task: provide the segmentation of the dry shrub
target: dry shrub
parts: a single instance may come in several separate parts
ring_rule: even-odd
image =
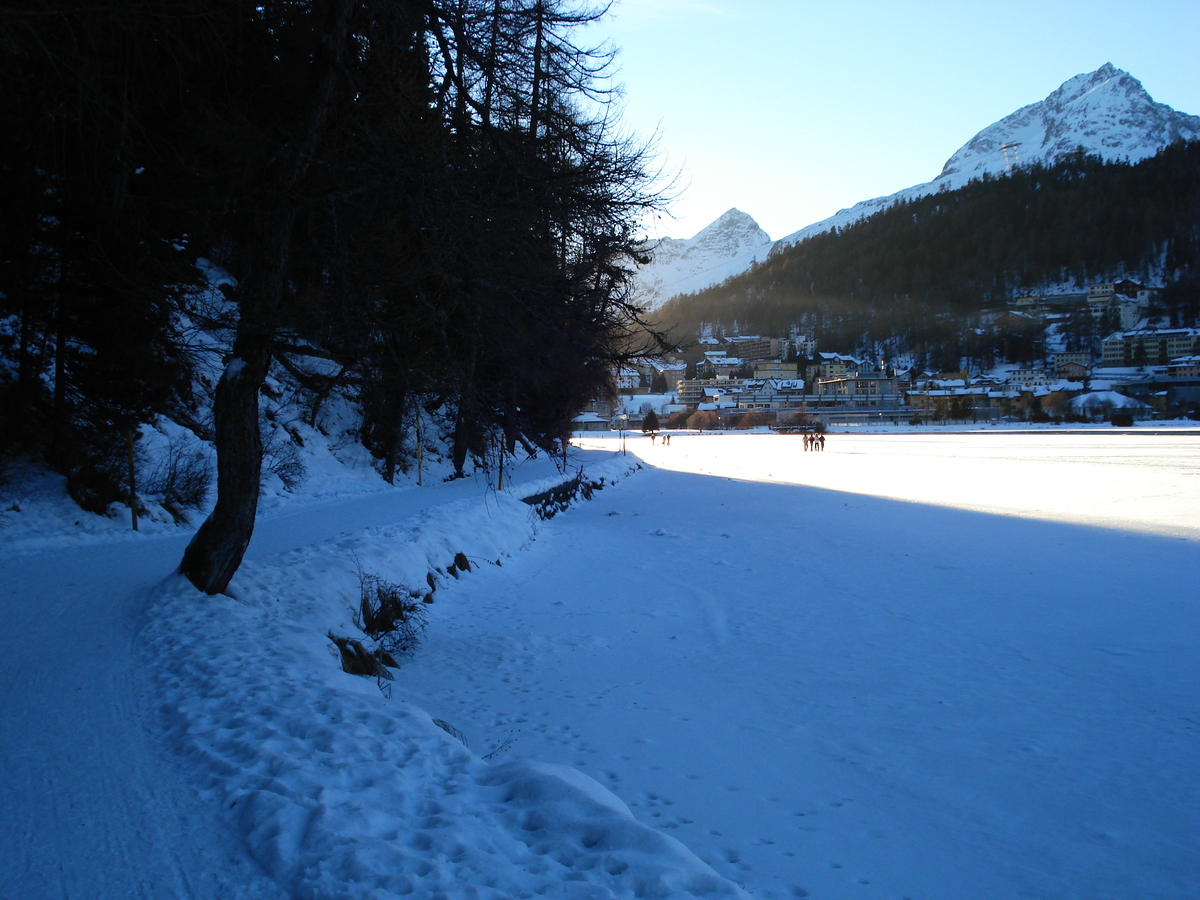
[[[566,510],[576,499],[590,500],[595,492],[606,485],[603,477],[596,481],[585,479],[582,468],[574,478],[543,492],[523,498],[524,502],[532,506],[539,517],[545,520],[551,519],[558,513]]]
[[[328,638],[338,649],[343,671],[355,675],[371,676],[380,679],[393,679],[392,674],[388,671],[387,666],[395,666],[395,661],[381,647],[369,652],[360,641],[351,638],[341,637],[329,633]]]
[[[158,464],[148,477],[143,488],[144,493],[161,495],[163,507],[167,509],[177,522],[184,520],[184,509],[199,509],[206,502],[212,483],[212,468],[209,456],[203,450],[189,445],[185,440],[176,438],[170,441]]]
[[[262,474],[273,474],[278,477],[287,491],[292,492],[302,485],[307,474],[307,470],[295,441],[299,438],[275,423],[263,419],[260,423],[263,455],[262,460]]]
[[[375,640],[382,651],[392,658],[412,653],[419,644],[426,625],[426,615],[422,594],[401,584],[390,582],[379,576],[359,571],[360,597],[356,623],[364,632]]]

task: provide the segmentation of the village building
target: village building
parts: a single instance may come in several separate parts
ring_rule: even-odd
[[[805,405],[805,382],[799,379],[756,379],[745,382],[737,404],[739,408],[763,411],[793,411]]]
[[[726,378],[737,375],[745,363],[740,357],[730,357],[723,351],[707,351],[704,360],[697,365],[697,373],[698,377],[721,378]]]
[[[1069,352],[1058,352],[1053,354],[1052,359],[1053,365],[1055,369],[1062,365],[1069,363],[1075,363],[1087,367],[1091,365],[1092,361],[1092,354],[1086,351],[1073,351]]]
[[[1102,340],[1102,363],[1106,366],[1134,366],[1166,364],[1179,357],[1200,354],[1200,328],[1163,328],[1141,327],[1133,330],[1116,332]]]
[[[665,381],[668,392],[677,392],[681,381],[685,378],[687,367],[686,363],[660,363],[655,366],[656,373],[662,375]]]
[[[1170,377],[1179,378],[1189,378],[1193,379],[1200,378],[1200,355],[1178,357],[1165,366],[1165,374]]]
[[[1055,365],[1055,373],[1058,377],[1073,380],[1081,379],[1087,376],[1089,370],[1089,366],[1078,362],[1069,361],[1065,361]]]
[[[811,383],[820,378],[830,378],[843,376],[850,372],[857,372],[861,365],[860,361],[852,357],[836,353],[821,352],[817,354],[816,360],[805,367],[805,380]]]
[[[785,339],[760,337],[756,336],[735,336],[728,339],[729,350],[741,359],[751,361],[777,359],[782,358],[788,350],[789,342]]]
[[[1033,386],[1050,384],[1055,379],[1049,374],[1041,370],[1030,368],[1012,369],[1009,374],[1009,383],[1014,384]]]
[[[713,378],[711,379],[685,379],[680,382],[679,391],[679,401],[690,410],[697,410],[701,404],[719,402],[723,400],[736,406],[738,397],[744,388],[745,380],[732,378]]]
[[[902,399],[897,387],[896,379],[877,373],[856,373],[818,379],[813,386],[813,405],[818,408],[834,406],[874,407],[897,407]]]
[[[775,379],[794,380],[798,377],[798,364],[773,361],[755,363],[753,374],[754,379],[759,380]]]

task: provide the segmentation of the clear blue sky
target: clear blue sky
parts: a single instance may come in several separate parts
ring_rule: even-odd
[[[681,176],[673,216],[648,226],[656,236],[689,237],[734,205],[751,215],[776,239],[855,203],[933,179],[949,156],[979,130],[1026,104],[1039,101],[1069,78],[1109,62],[1137,77],[1155,100],[1200,116],[1200,0],[1016,0],[939,2],[859,0],[616,0],[607,19],[593,29],[592,38],[607,38],[620,48],[619,79],[625,86],[625,122],[643,137],[659,130],[661,163]]]

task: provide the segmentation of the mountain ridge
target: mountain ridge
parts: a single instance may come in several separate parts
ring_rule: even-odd
[[[865,200],[766,245],[750,246],[717,236],[726,231],[754,234],[747,221],[769,242],[769,238],[748,214],[732,208],[689,240],[666,238],[650,249],[653,261],[638,274],[635,296],[640,304],[654,310],[672,296],[699,291],[740,273],[774,253],[814,235],[850,225],[899,202],[965,186],[970,180],[1006,172],[1012,166],[1025,167],[1036,163],[1051,164],[1080,148],[1107,161],[1147,159],[1175,140],[1200,140],[1200,117],[1184,113],[1153,100],[1137,78],[1107,62],[1094,71],[1070,77],[1044,99],[1025,106],[982,129],[949,157],[935,179],[884,196]]]
[[[779,239],[773,247],[773,252],[816,234],[850,224],[898,202],[964,186],[973,178],[1004,173],[1012,165],[1050,164],[1079,149],[1108,161],[1126,159],[1135,162],[1148,158],[1176,139],[1200,140],[1200,116],[1187,115],[1155,101],[1135,77],[1107,62],[1096,70],[1071,77],[1042,100],[1025,106],[981,130],[948,158],[939,175],[930,181],[897,191],[893,194],[864,201]],[[1005,155],[1004,144],[1010,144],[1011,157]]]

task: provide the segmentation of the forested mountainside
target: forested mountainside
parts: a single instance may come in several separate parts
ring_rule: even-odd
[[[1198,313],[1198,293],[1191,287],[1200,273],[1200,142],[1175,142],[1142,163],[1110,162],[1079,152],[1052,166],[1032,165],[1003,176],[985,175],[961,188],[901,202],[843,229],[834,229],[773,252],[767,260],[711,289],[672,298],[658,312],[659,321],[681,339],[692,340],[705,326],[785,337],[793,328],[818,335],[822,347],[851,350],[886,341],[897,351],[913,351],[953,359],[960,356],[965,333],[985,308],[1003,306],[1008,298],[1047,290],[1080,289],[1106,279],[1128,278],[1180,285],[1164,294],[1174,319],[1193,321]]]
[[[220,499],[183,568],[203,590],[220,590],[227,579],[199,557],[240,557],[254,516],[262,451],[259,395],[273,377],[287,383],[314,421],[330,396],[347,397],[363,414],[356,430],[388,478],[412,451],[422,408],[449,434],[457,470],[489,430],[549,446],[587,399],[605,388],[612,366],[658,346],[626,299],[630,267],[644,254],[632,233],[642,214],[659,206],[644,150],[619,134],[606,102],[610,53],[576,43],[578,31],[600,15],[561,0],[530,4],[500,0],[438,0],[419,6],[372,0],[114,3],[66,0],[49,8],[6,8],[0,38],[0,200],[0,460],[17,453],[42,458],[67,475],[74,495],[96,510],[125,495],[124,448],[140,426],[164,415],[186,423],[217,447]]]

